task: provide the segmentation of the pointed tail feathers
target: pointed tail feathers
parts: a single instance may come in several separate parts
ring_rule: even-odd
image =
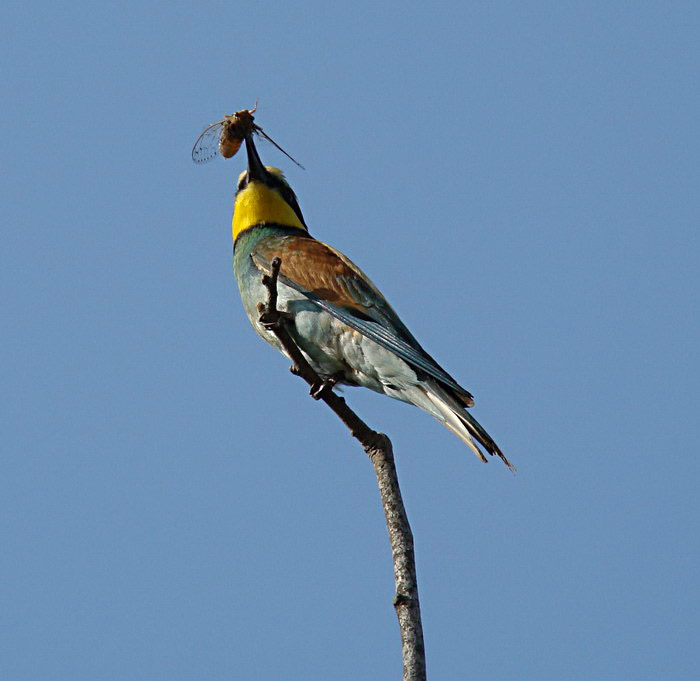
[[[498,455],[510,470],[516,470],[484,428],[467,412],[465,408],[440,385],[432,381],[424,381],[421,385],[425,394],[442,418],[444,425],[467,445],[482,461],[487,462],[486,458],[477,444],[477,442],[491,455]]]

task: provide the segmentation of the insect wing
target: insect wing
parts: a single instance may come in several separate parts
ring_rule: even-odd
[[[205,129],[196,141],[192,150],[192,158],[194,162],[201,164],[212,160],[219,152],[219,147],[222,127],[226,119],[212,124]]]

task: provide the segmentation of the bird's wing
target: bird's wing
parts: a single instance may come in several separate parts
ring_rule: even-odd
[[[257,268],[267,273],[271,270],[270,263],[276,256],[281,259],[279,281],[303,294],[306,298],[342,322],[400,357],[410,365],[428,374],[453,390],[466,406],[473,406],[473,397],[439,366],[411,334],[379,291],[364,273],[343,254],[329,246],[310,237],[290,235],[263,239],[253,250],[251,257]]]

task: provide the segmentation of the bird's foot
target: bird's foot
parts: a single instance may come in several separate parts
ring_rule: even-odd
[[[324,379],[320,384],[312,386],[309,394],[313,399],[318,400],[322,398],[325,391],[332,391],[335,386],[343,377],[343,372],[340,371]]]
[[[260,324],[266,329],[272,331],[292,321],[294,317],[290,313],[274,309],[270,310],[262,303],[258,305],[259,319]]]

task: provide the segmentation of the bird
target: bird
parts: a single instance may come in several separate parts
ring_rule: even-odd
[[[276,335],[260,321],[260,307],[267,299],[267,290],[261,278],[271,273],[273,260],[281,259],[277,284],[278,298],[277,307],[285,316],[287,329],[306,359],[327,387],[359,386],[418,407],[434,417],[469,447],[481,461],[488,462],[485,453],[497,456],[513,471],[513,466],[490,435],[468,411],[474,404],[474,398],[424,350],[374,284],[349,258],[333,247],[311,236],[296,196],[281,170],[262,163],[251,134],[246,134],[247,168],[239,176],[234,202],[232,229],[234,245],[233,268],[246,315],[257,334],[281,352],[287,354]]]

